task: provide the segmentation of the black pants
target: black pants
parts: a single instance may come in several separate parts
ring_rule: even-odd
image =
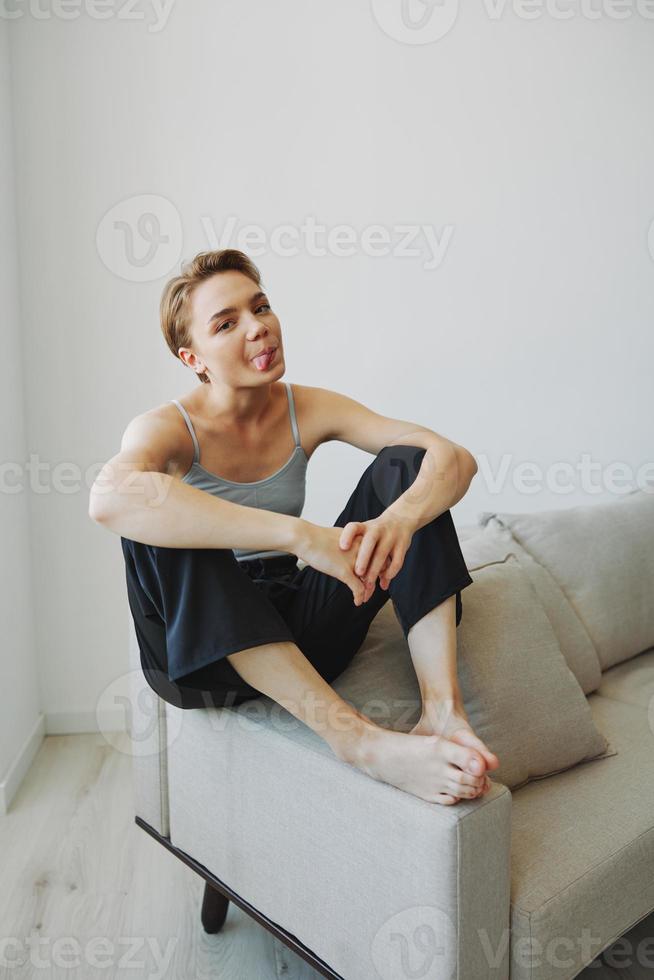
[[[225,656],[246,648],[277,641],[293,641],[326,681],[331,682],[347,667],[366,637],[370,624],[390,596],[405,638],[411,627],[427,613],[455,593],[457,627],[462,619],[461,591],[473,581],[467,569],[449,509],[414,533],[402,567],[385,590],[378,584],[368,601],[356,607],[349,586],[308,565],[298,569],[296,556],[237,561],[231,549],[172,548],[148,545],[120,537],[126,565],[128,599],[138,639],[142,666],[149,685],[165,700],[181,708],[234,705],[262,695],[242,678]],[[414,446],[396,445],[385,447],[366,468],[333,526],[343,527],[350,521],[365,521],[377,517],[414,482],[426,449]]]

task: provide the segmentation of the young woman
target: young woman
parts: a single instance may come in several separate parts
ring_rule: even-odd
[[[265,693],[323,736],[337,756],[374,777],[429,801],[448,805],[484,794],[491,786],[487,775],[500,761],[474,733],[465,714],[456,672],[456,629],[462,617],[461,590],[471,583],[449,509],[464,495],[477,468],[473,456],[462,447],[419,425],[378,415],[352,399],[326,389],[281,382],[285,369],[281,326],[262,287],[259,270],[242,251],[227,249],[198,254],[164,289],[160,307],[162,332],[172,353],[195,373],[201,383],[191,394],[156,407],[131,420],[124,433],[120,452],[106,464],[91,491],[90,517],[121,536],[129,601],[147,681],[162,698],[181,707],[237,704]],[[407,641],[422,695],[422,717],[409,734],[383,729],[343,700],[330,685],[358,651],[375,616],[390,597]],[[302,519],[307,461],[320,444],[334,439],[345,441],[374,455],[331,528]]]

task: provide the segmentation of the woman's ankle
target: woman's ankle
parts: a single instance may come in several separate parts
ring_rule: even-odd
[[[363,746],[379,731],[379,727],[366,716],[353,707],[343,719],[344,724],[332,729],[329,733],[325,735],[325,739],[339,759],[350,764],[356,764],[361,757]]]

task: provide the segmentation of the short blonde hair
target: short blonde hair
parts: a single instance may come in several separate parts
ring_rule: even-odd
[[[178,351],[180,347],[190,347],[192,343],[190,327],[190,299],[194,289],[199,283],[220,272],[235,270],[241,272],[253,281],[257,286],[261,286],[261,275],[259,270],[249,257],[238,249],[223,249],[198,253],[195,257],[183,266],[180,274],[169,280],[165,285],[160,304],[160,320],[162,333],[171,352],[180,360]],[[202,383],[209,383],[209,377],[204,372],[197,375]]]

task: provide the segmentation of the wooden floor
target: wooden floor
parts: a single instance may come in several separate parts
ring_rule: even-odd
[[[317,980],[321,976],[232,903],[222,932],[213,936],[205,934],[199,921],[204,881],[135,824],[128,736],[116,734],[109,745],[102,734],[47,736],[7,815],[0,819],[0,935],[5,959],[18,965],[0,967],[0,978],[52,980],[111,980],[115,978],[159,980]],[[580,975],[585,980],[654,980],[654,968],[635,963],[630,969],[589,968]],[[630,932],[634,948],[644,936],[654,936],[654,915]]]
[[[31,976],[40,980],[114,980],[117,976],[129,980],[209,980],[316,980],[321,976],[231,902],[222,932],[208,936],[201,926],[200,913],[205,881],[135,825],[128,735],[112,735],[117,747],[109,745],[102,734],[47,735],[7,815],[0,819],[0,936],[17,940],[4,948],[5,959],[24,961],[24,966],[0,967],[0,977],[15,980]]]

